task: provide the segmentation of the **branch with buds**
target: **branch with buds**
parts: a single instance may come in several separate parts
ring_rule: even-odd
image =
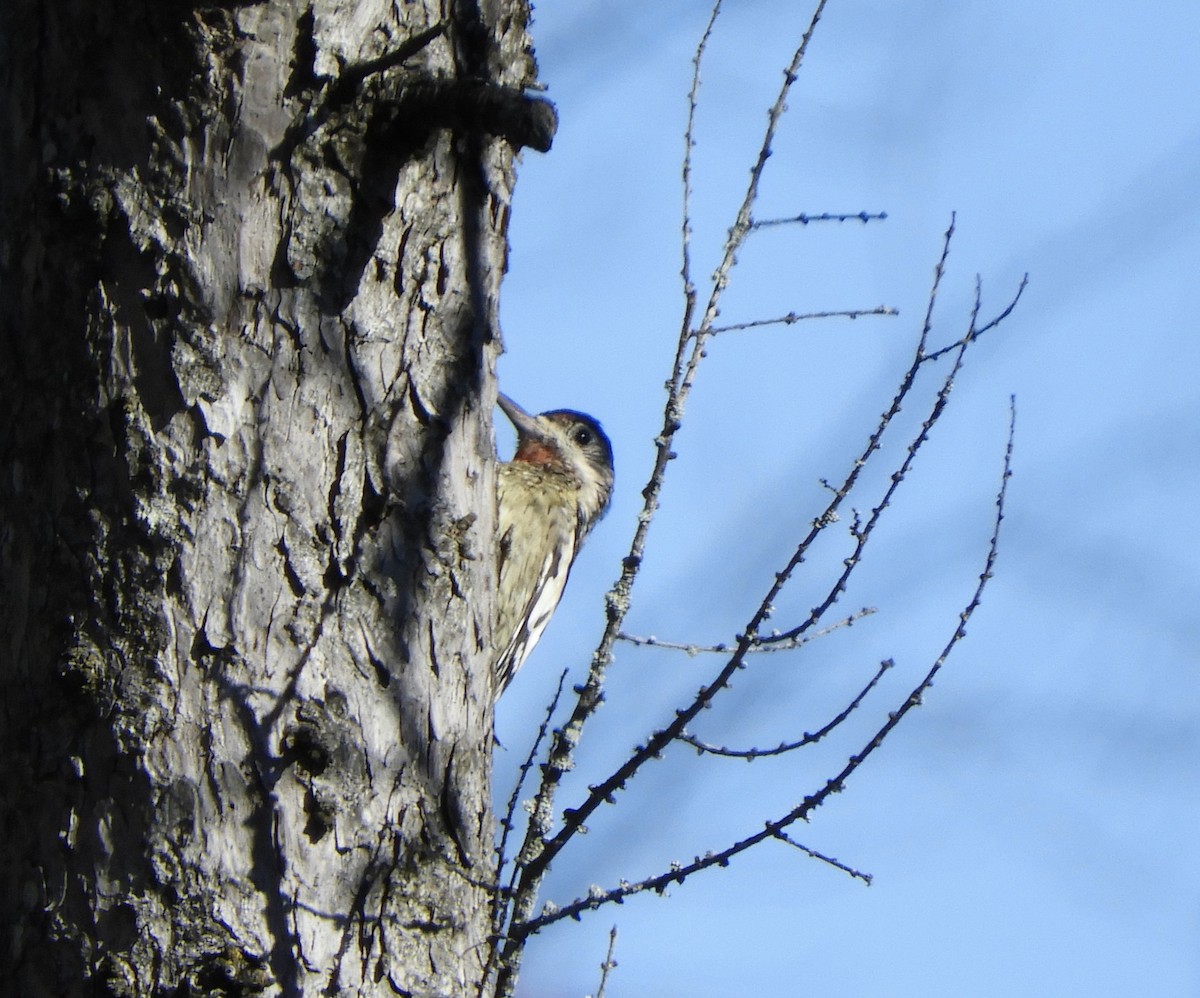
[[[750,654],[793,650],[840,629],[851,627],[858,621],[877,612],[875,607],[864,607],[842,619],[808,634],[783,634],[775,630],[769,635],[759,635],[756,642],[747,650]],[[712,654],[727,654],[733,646],[723,643],[709,645],[664,641],[652,635],[643,637],[631,635],[623,631],[618,634],[618,639],[636,646],[654,647],[682,651],[691,656],[707,653]]]
[[[564,905],[547,904],[539,915],[509,928],[510,935],[523,938],[565,918],[578,918],[583,912],[611,903],[622,903],[627,897],[648,891],[662,892],[707,868],[727,866],[732,858],[771,837],[784,841],[809,855],[869,884],[872,877],[789,838],[784,830],[800,821],[804,821],[834,793],[841,793],[850,777],[880,745],[910,711],[922,703],[923,697],[958,643],[966,636],[966,625],[982,601],[983,592],[993,573],[1011,470],[1015,422],[1015,400],[1010,400],[1010,424],[1000,484],[995,501],[996,510],[986,557],[973,594],[957,616],[957,623],[926,674],[860,749],[850,756],[841,770],[812,795],[807,796],[787,813],[766,822],[763,828],[719,850],[697,856],[688,864],[672,864],[670,869],[635,882],[622,881],[608,889],[592,888],[588,894]],[[567,812],[563,828],[568,838],[581,828],[579,815],[611,799],[610,781],[593,788],[587,804],[576,812]],[[650,741],[659,743],[657,752],[648,747],[639,749],[632,760],[645,761],[661,752],[669,740],[695,743],[681,733],[667,739],[661,731]],[[743,752],[728,751],[720,753],[750,759],[779,752],[751,750]],[[862,697],[894,663],[888,660],[881,665]],[[731,660],[721,675],[736,667]],[[833,721],[834,725],[845,719],[843,715]],[[822,732],[808,741],[816,741]]]
[[[819,1],[784,73],[784,81],[769,111],[762,141],[701,312],[692,270],[692,158],[702,62],[722,4],[716,0],[694,56],[682,168],[683,216],[681,231],[683,310],[655,454],[623,569],[606,599],[607,624],[570,713],[550,737],[524,837],[506,886],[497,885],[492,958],[496,995],[510,995],[527,938],[550,924],[649,890],[661,893],[704,869],[727,865],[735,856],[768,839],[778,840],[869,884],[870,876],[788,837],[789,827],[805,819],[846,782],[920,700],[965,632],[965,625],[979,605],[994,565],[1011,466],[1015,411],[1013,407],[988,552],[975,591],[959,613],[955,627],[928,671],[835,775],[786,811],[730,844],[634,882],[622,881],[610,888],[595,887],[566,905],[538,904],[543,880],[550,866],[602,806],[613,801],[649,762],[663,758],[672,745],[687,746],[701,754],[752,760],[789,754],[826,738],[860,710],[894,663],[882,661],[845,707],[815,731],[781,741],[775,748],[733,749],[703,741],[692,732],[693,721],[731,686],[731,679],[760,652],[803,649],[818,637],[853,625],[875,611],[868,607],[829,621],[878,526],[946,408],[969,347],[1009,316],[1024,292],[1025,280],[995,317],[981,323],[982,289],[978,279],[967,329],[949,343],[932,349],[933,315],[954,232],[953,216],[945,234],[913,354],[885,411],[837,484],[826,483],[830,495],[766,590],[741,632],[729,643],[701,645],[630,636],[622,628],[674,448],[684,411],[709,340],[718,334],[829,317],[895,316],[895,308],[883,307],[802,313],[719,326],[716,322],[741,249],[752,233],[771,225],[854,220],[866,223],[885,219],[885,214],[807,215],[755,222],[752,211],[785,104],[827,0]],[[573,765],[581,733],[604,700],[605,675],[617,642],[725,656],[704,685],[604,778],[590,785],[584,798],[556,817],[558,788]],[[855,512],[849,525],[850,551],[810,612],[786,630],[763,631],[780,597],[819,537],[837,523],[851,493],[863,487],[864,469],[874,467],[901,410],[918,398],[919,374],[945,358],[950,362],[919,426],[904,446],[898,463],[863,514]],[[504,826],[501,849],[505,850],[529,762],[523,768]]]

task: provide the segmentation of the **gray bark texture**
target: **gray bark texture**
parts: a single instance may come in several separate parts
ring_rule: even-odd
[[[525,0],[261,0],[6,0],[0,7],[0,754],[0,995],[475,995],[487,957],[492,828],[490,793],[494,485],[491,415],[497,301],[517,146],[548,145],[553,113],[521,95],[532,74]]]

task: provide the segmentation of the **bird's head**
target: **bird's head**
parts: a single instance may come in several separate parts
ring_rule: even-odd
[[[513,461],[538,465],[572,479],[579,490],[579,506],[589,527],[605,512],[612,494],[614,479],[614,468],[612,447],[599,422],[590,416],[573,410],[553,410],[535,416],[527,412],[505,395],[499,394],[498,404],[517,430],[518,439]]]

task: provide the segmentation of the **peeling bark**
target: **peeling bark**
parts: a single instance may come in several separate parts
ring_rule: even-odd
[[[497,300],[517,145],[549,145],[553,109],[521,95],[533,74],[523,2],[216,2],[9,0],[0,12],[0,128],[9,159],[0,181],[0,634],[3,857],[0,861],[1,991],[21,995],[343,994],[462,995],[477,987],[486,956],[492,825],[490,644],[494,517],[491,429]]]

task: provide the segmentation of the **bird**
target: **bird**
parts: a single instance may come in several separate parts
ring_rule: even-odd
[[[562,597],[572,565],[587,535],[608,509],[615,481],[612,445],[596,418],[568,408],[532,415],[501,392],[497,403],[519,435],[513,459],[498,466],[498,550],[494,672],[494,697],[498,700],[536,645]]]

